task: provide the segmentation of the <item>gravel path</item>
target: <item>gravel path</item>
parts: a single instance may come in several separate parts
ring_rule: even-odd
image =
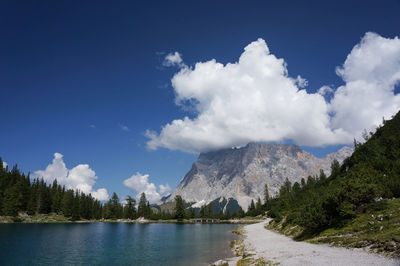
[[[312,244],[304,242],[297,242],[287,237],[271,231],[264,228],[265,222],[245,226],[245,238],[244,242],[247,249],[252,253],[256,253],[255,257],[263,257],[268,260],[281,263],[279,265],[368,265],[400,265],[400,260],[398,260],[367,253],[360,250],[332,247],[326,245]]]

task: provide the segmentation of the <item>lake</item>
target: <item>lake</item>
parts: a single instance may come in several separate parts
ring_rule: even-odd
[[[169,224],[153,223],[149,224],[123,223],[89,223],[79,224],[74,223],[70,224],[0,224],[0,265],[82,265],[207,265],[215,261],[232,255],[228,244],[236,237],[231,231],[239,225],[225,224]]]

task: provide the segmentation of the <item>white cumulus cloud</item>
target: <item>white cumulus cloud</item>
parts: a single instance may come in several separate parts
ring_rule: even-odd
[[[162,127],[161,132],[147,131],[146,136],[150,139],[147,143],[148,148],[153,149],[160,147],[194,153],[236,146],[241,146],[253,141],[273,142],[289,139],[300,145],[309,146],[318,146],[334,144],[348,144],[365,129],[372,128],[380,124],[383,116],[390,118],[400,107],[399,95],[394,95],[394,85],[400,81],[400,44],[398,38],[388,39],[373,33],[367,33],[358,45],[356,45],[348,56],[343,66],[337,69],[337,73],[343,78],[345,85],[335,89],[325,86],[313,93],[307,92],[303,87],[307,86],[307,81],[301,77],[293,78],[288,75],[287,65],[284,60],[273,55],[263,39],[259,39],[246,46],[238,61],[224,65],[214,59],[206,62],[197,62],[194,67],[183,67],[172,77],[172,83],[176,96],[175,103],[185,109],[195,110],[195,118],[186,117],[174,120]],[[328,94],[333,94],[330,102],[323,97]],[[183,64],[181,60],[173,59],[179,64]]]
[[[169,185],[160,185],[159,188],[160,188],[159,192],[158,192],[155,184],[149,182],[149,175],[147,174],[142,175],[142,174],[138,172],[134,175],[133,175],[129,178],[124,180],[123,183],[125,186],[137,192],[136,198],[140,199],[139,198],[140,196],[143,191],[146,195],[147,200],[152,203],[154,203],[161,199],[162,195],[166,192],[170,190],[170,189]]]
[[[4,168],[5,168],[9,165],[7,163],[3,161],[2,163],[3,167]]]
[[[179,52],[175,52],[173,53],[169,53],[165,58],[162,64],[164,65],[162,66],[168,66],[166,67],[172,66],[185,67],[185,64],[183,63],[182,56]]]
[[[340,128],[348,133],[352,136],[359,138],[363,130],[373,131],[378,124],[382,123],[382,118],[390,119],[392,115],[396,114],[399,110],[400,104],[400,94],[394,94],[395,87],[400,81],[400,41],[397,37],[393,39],[385,38],[375,33],[366,33],[359,44],[354,47],[342,66],[337,68],[336,72],[344,80],[345,84],[336,89],[334,96],[330,103],[329,110],[333,113],[331,127],[334,128]]]
[[[59,184],[65,185],[67,189],[71,189],[78,190],[86,194],[92,194],[92,196],[99,200],[107,200],[109,196],[105,188],[101,188],[97,190],[93,190],[97,177],[95,172],[90,168],[88,164],[80,164],[73,168],[69,170],[66,166],[63,160],[63,155],[59,153],[55,153],[52,163],[47,166],[45,170],[39,170],[34,172],[33,177],[43,178],[47,183],[52,183],[56,179]]]

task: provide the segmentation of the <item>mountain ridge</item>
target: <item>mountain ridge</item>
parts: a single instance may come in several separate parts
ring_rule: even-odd
[[[262,144],[252,142],[241,148],[229,148],[200,154],[198,158],[193,164],[191,168],[181,181],[170,197],[163,200],[166,201],[172,201],[176,195],[181,195],[186,202],[192,202],[196,203],[201,202],[207,203],[221,197],[235,199],[243,209],[247,209],[247,207],[252,200],[256,200],[258,197],[263,198],[264,183],[268,184],[270,194],[275,195],[286,178],[293,183],[298,182],[310,175],[318,175],[321,169],[328,174],[330,173],[330,165],[335,159],[341,163],[346,158],[353,152],[353,149],[346,146],[334,153],[328,154],[322,158],[318,158],[294,144]]]

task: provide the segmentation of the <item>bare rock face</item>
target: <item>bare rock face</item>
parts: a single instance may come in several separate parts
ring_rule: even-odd
[[[241,148],[225,149],[217,151],[200,154],[198,160],[194,162],[191,169],[186,175],[172,194],[169,200],[173,199],[177,195],[181,195],[186,202],[194,202],[198,205],[204,204],[221,197],[235,199],[245,211],[252,199],[256,201],[258,197],[263,198],[264,184],[268,184],[270,195],[275,195],[287,178],[291,183],[300,182],[302,178],[318,175],[321,168],[328,176],[330,173],[330,166],[334,159],[338,160],[340,164],[346,158],[352,154],[353,148],[345,147],[336,152],[328,155],[320,159],[292,144],[264,144],[250,143],[246,146]]]

